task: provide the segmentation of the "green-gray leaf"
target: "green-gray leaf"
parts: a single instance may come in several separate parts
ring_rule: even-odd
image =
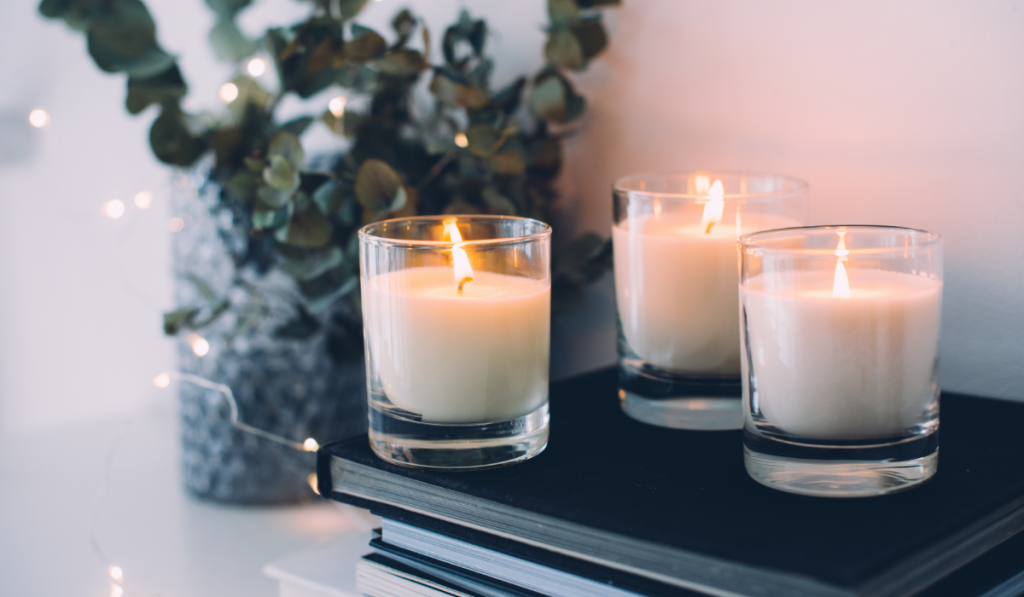
[[[128,77],[127,86],[126,109],[133,114],[138,114],[151,104],[178,103],[187,93],[187,86],[176,64],[172,64],[170,68],[153,77]]]
[[[191,325],[192,322],[200,310],[195,308],[185,308],[163,313],[163,325],[164,333],[169,336],[175,335],[185,328]]]
[[[355,195],[369,218],[375,218],[388,212],[397,210],[404,206],[406,198],[406,194],[400,177],[388,164],[380,160],[371,158],[363,162],[357,173],[355,184]]]
[[[105,10],[94,11],[87,34],[87,44],[89,52],[98,66],[106,72],[126,72],[130,75],[140,77],[151,77],[167,70],[174,63],[174,58],[159,47],[156,40],[155,25],[149,12],[140,0],[110,0],[104,4]]]
[[[545,57],[551,63],[563,68],[574,70],[582,70],[586,64],[583,49],[576,35],[571,31],[564,29],[557,29],[550,32],[545,48]]]
[[[343,253],[339,247],[330,247],[325,249],[315,250],[304,250],[294,257],[288,257],[281,262],[280,269],[298,280],[306,280],[314,278],[333,268],[340,266],[343,261]],[[284,247],[282,253],[286,252]]]
[[[209,36],[209,41],[218,59],[225,62],[236,63],[253,54],[258,48],[257,44],[250,40],[241,32],[232,18],[222,16],[211,30]]]
[[[322,247],[330,241],[332,233],[332,226],[325,216],[316,208],[311,208],[294,212],[286,225],[277,229],[275,233],[275,239],[279,242],[296,247]]]
[[[372,63],[381,73],[395,77],[410,77],[418,74],[427,67],[422,55],[419,51],[408,49],[399,49],[389,53]]]
[[[212,10],[220,15],[226,16],[230,16],[248,6],[251,4],[252,0],[206,0],[206,3]]]
[[[499,132],[489,125],[485,124],[478,124],[472,126],[467,130],[466,134],[468,142],[468,150],[475,155],[482,157],[486,157],[493,154],[499,137]]]
[[[254,208],[252,217],[253,227],[257,229],[277,229],[286,224],[294,208],[293,204],[289,202],[282,206],[277,208],[266,208],[258,205]]]
[[[298,181],[298,173],[287,159],[281,155],[273,155],[269,157],[269,163],[263,173],[264,180],[273,188],[279,190],[296,189]]]
[[[205,150],[207,146],[203,140],[193,137],[184,121],[184,116],[177,107],[169,108],[165,106],[164,110],[154,122],[150,130],[150,143],[154,153],[159,160],[172,165],[187,166],[195,162]]]

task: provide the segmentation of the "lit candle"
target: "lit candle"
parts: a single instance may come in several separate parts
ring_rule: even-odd
[[[473,423],[510,420],[533,412],[547,403],[550,323],[550,280],[473,269],[474,257],[486,263],[487,255],[475,255],[472,243],[464,243],[455,221],[445,221],[445,240],[451,261],[448,266],[433,265],[386,271],[364,280],[362,291],[364,322],[374,372],[389,403],[430,423]]]
[[[741,288],[746,327],[753,409],[765,423],[787,435],[818,439],[855,440],[898,437],[930,418],[937,390],[937,356],[942,280],[923,272],[905,273],[849,263],[844,230],[840,229],[833,267],[813,271],[765,272],[747,279]]]
[[[736,240],[741,232],[794,226],[800,223],[793,219],[764,213],[735,211],[730,221],[723,221],[725,206],[724,187],[719,179],[710,184],[708,176],[696,175],[695,181],[696,196],[690,200],[702,209],[699,221],[692,210],[669,210],[672,198],[656,199],[652,210],[637,209],[640,213],[630,214],[613,227],[615,281],[619,315],[622,331],[632,351],[649,364],[675,372],[694,375],[739,376],[740,368]]]

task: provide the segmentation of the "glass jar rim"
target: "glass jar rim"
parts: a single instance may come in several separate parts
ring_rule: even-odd
[[[846,247],[849,256],[875,255],[904,252],[910,249],[919,250],[940,245],[943,237],[938,233],[914,228],[885,225],[852,224],[848,225],[825,225],[794,227],[766,230],[741,235],[738,239],[737,243],[741,251],[763,254],[768,253],[777,255],[788,254],[810,257],[827,257],[833,260],[836,256],[836,249],[828,248],[817,249],[811,248],[774,248],[758,244],[771,238],[781,238],[814,232],[844,229],[848,231],[854,230],[867,231],[885,231],[900,234],[907,238],[917,238],[922,240],[911,245],[876,247]]]
[[[747,171],[713,170],[701,170],[635,173],[618,178],[612,184],[613,192],[649,196],[653,198],[686,201],[707,201],[708,194],[669,192],[658,192],[628,187],[629,183],[635,181],[655,179],[679,179],[698,174],[758,178],[774,178],[781,179],[791,186],[783,190],[757,193],[726,193],[721,198],[727,202],[734,202],[756,200],[763,200],[786,196],[808,191],[809,185],[806,181],[786,175]]]
[[[415,248],[437,248],[448,249],[457,244],[461,246],[491,247],[536,242],[550,238],[552,230],[550,225],[542,221],[531,218],[512,216],[480,214],[451,214],[436,216],[418,216],[383,220],[365,225],[357,231],[360,242],[374,245]],[[450,219],[455,219],[460,222],[476,220],[489,221],[519,221],[538,227],[537,231],[526,235],[487,239],[468,240],[460,242],[388,238],[374,233],[373,229],[380,226],[397,225],[403,222],[427,222],[441,224]]]

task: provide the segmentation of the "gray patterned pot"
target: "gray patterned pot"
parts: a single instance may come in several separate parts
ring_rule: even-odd
[[[366,425],[365,368],[361,362],[337,366],[327,354],[323,333],[306,340],[282,339],[272,333],[294,317],[296,303],[302,300],[294,280],[273,267],[263,275],[250,268],[239,271],[232,256],[245,240],[245,231],[234,226],[231,212],[219,206],[216,189],[194,174],[181,173],[176,177],[171,200],[175,217],[181,218],[182,229],[172,236],[176,302],[182,308],[210,302],[211,296],[228,299],[231,306],[209,325],[196,332],[209,343],[209,352],[201,357],[194,354],[187,332],[182,332],[178,350],[179,369],[230,387],[236,399],[241,422],[301,443],[310,436],[322,444],[363,432]],[[184,486],[195,496],[216,501],[241,504],[288,504],[315,498],[306,478],[315,470],[315,456],[232,428],[228,403],[220,393],[183,382],[178,384],[181,407]]]

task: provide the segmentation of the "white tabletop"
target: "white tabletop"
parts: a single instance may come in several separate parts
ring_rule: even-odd
[[[134,420],[118,419],[31,436],[17,435],[0,441],[0,595],[15,595],[105,597],[112,594],[107,570],[90,545],[90,518],[102,480],[105,459],[116,437],[127,430],[110,466],[110,484],[98,510],[96,538],[111,562],[124,570],[124,596],[197,597],[243,595],[249,597],[277,595],[277,583],[263,574],[263,566],[295,551],[364,531],[373,520],[365,511],[345,510],[325,501],[301,507],[274,508],[229,507],[198,501],[187,496],[181,487],[178,459],[179,447],[176,404],[170,398],[143,404]]]

